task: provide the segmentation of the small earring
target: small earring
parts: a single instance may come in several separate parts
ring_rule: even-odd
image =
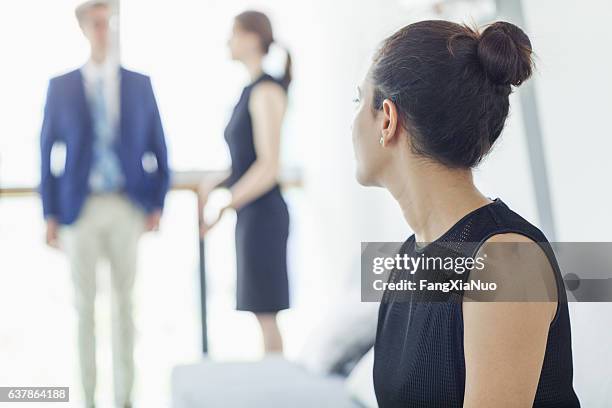
[[[383,139],[382,135],[379,141],[380,145],[383,146],[384,146],[384,137]]]

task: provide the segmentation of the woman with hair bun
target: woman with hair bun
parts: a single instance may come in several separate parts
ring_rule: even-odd
[[[375,347],[374,382],[379,407],[437,407],[496,408],[505,407],[572,408],[581,406],[572,386],[573,371],[569,314],[562,277],[555,256],[544,234],[498,199],[489,199],[474,186],[472,171],[498,140],[509,111],[509,94],[532,74],[532,48],[529,38],[517,25],[498,21],[481,31],[447,21],[422,21],[402,28],[384,41],[359,89],[358,110],[353,123],[353,141],[357,165],[357,180],[363,185],[385,187],[396,200],[413,232],[399,251],[412,257],[470,257],[484,260],[482,270],[473,269],[460,275],[447,270],[419,270],[408,273],[398,268],[390,272],[389,283],[414,280],[418,290],[400,292],[389,285],[382,296]],[[478,279],[496,282],[497,291],[487,292],[463,285],[448,292],[434,292],[418,285],[420,281],[445,283],[455,279],[467,285]]]
[[[244,89],[225,130],[225,136],[232,160],[230,177],[218,184],[205,182],[200,187],[200,201],[204,206],[211,190],[219,186],[228,188],[231,193],[231,202],[225,209],[235,209],[237,213],[235,241],[237,261],[237,310],[254,312],[262,330],[265,352],[282,352],[282,340],[276,319],[277,311],[289,308],[289,294],[286,257],[289,226],[289,214],[278,183],[279,157],[282,125],[287,104],[287,92],[291,79],[291,59],[288,51],[284,76],[280,78],[274,78],[263,71],[263,60],[275,40],[270,21],[266,15],[257,11],[246,11],[235,17],[232,35],[228,43],[232,59],[241,62],[250,74],[251,81]],[[201,225],[201,234],[206,233],[217,221]]]

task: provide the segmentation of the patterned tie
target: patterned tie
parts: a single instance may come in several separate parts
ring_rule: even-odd
[[[104,82],[101,77],[96,83],[92,100],[92,111],[94,138],[93,153],[93,160],[92,169],[90,175],[90,186],[93,192],[112,192],[120,189],[123,182],[123,177],[120,164],[113,146],[115,137],[115,133],[108,114],[104,92]]]

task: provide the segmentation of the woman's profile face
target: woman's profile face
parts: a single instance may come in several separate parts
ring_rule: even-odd
[[[232,30],[231,35],[228,41],[228,45],[232,60],[244,60],[249,55],[259,50],[259,40],[256,34],[247,31],[242,28],[239,22],[235,21]]]
[[[367,76],[358,88],[358,95],[355,101],[357,111],[354,117],[352,128],[352,139],[356,163],[356,177],[358,182],[363,185],[380,185],[379,178],[387,155],[384,148],[379,141],[382,135],[382,115],[380,111],[374,109],[373,104],[374,89],[371,82]]]

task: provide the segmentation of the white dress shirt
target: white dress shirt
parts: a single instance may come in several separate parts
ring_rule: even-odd
[[[123,182],[123,177],[121,173],[121,167],[116,154],[112,147],[112,142],[117,136],[119,129],[120,101],[120,76],[119,65],[112,60],[108,58],[102,63],[97,63],[90,59],[81,69],[84,83],[84,88],[94,122],[94,160],[89,177],[89,182],[92,192],[109,192],[121,189]],[[103,111],[99,110],[100,102],[103,102]],[[99,117],[102,112],[104,120]],[[97,132],[105,132],[101,134]]]
[[[103,63],[97,63],[90,59],[81,69],[84,81],[85,94],[87,98],[91,103],[98,81],[103,80],[104,95],[106,104],[106,111],[109,116],[109,122],[116,128],[119,122],[120,102],[120,77],[119,64],[108,57]]]

